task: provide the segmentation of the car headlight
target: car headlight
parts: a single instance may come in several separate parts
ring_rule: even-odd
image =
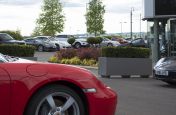
[[[82,90],[86,93],[96,93],[98,91],[94,88],[86,88],[88,89],[84,89]]]

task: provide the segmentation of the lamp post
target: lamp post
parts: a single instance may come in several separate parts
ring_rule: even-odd
[[[132,24],[133,22],[132,23],[133,18],[133,14],[134,8],[132,6],[130,13],[130,25],[131,29],[129,30],[131,30],[130,35],[131,40],[133,36],[132,30],[133,28]]]
[[[140,39],[142,37],[141,32],[141,22],[142,18],[141,17],[141,13],[140,15]]]
[[[128,23],[126,22],[120,22],[121,26],[121,37],[123,33],[123,23]]]

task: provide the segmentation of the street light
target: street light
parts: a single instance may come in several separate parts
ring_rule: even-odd
[[[130,13],[130,23],[131,31],[130,36],[131,40],[133,36],[132,29],[132,22],[133,24],[132,20],[133,16],[132,18],[134,9],[132,6]]]
[[[142,22],[141,13],[140,16],[140,39],[142,37],[141,32],[141,20]]]
[[[123,23],[128,23],[126,22],[120,22],[121,26],[121,36],[123,33],[123,29],[122,26],[123,28]]]

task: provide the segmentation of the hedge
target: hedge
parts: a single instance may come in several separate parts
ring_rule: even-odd
[[[0,53],[7,55],[21,57],[33,57],[35,52],[35,47],[34,46],[26,45],[15,45],[5,44],[1,44],[0,47]]]
[[[69,38],[67,41],[68,43],[72,45],[75,41],[75,38]]]
[[[89,37],[87,40],[88,43],[91,44],[100,44],[103,40],[103,38],[101,37]]]
[[[111,57],[126,58],[149,58],[150,52],[151,51],[147,48],[131,47],[106,47],[102,48],[102,55],[100,56],[105,57]]]
[[[102,56],[101,55],[101,50],[98,48],[81,48],[79,49],[62,49],[55,54],[55,57],[57,57],[59,61],[60,60],[64,58],[69,59],[70,59],[74,57],[79,57],[81,60],[86,59],[91,59],[98,60],[98,57]]]

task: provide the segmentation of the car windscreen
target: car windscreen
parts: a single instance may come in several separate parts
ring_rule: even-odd
[[[104,41],[111,41],[111,40],[107,38],[103,38]]]
[[[7,62],[7,61],[4,56],[4,55],[0,53],[0,62]]]
[[[13,39],[10,35],[6,34],[0,34],[0,39],[3,40],[13,40]]]
[[[67,38],[55,38],[56,40],[61,41],[67,41],[69,39]]]
[[[11,56],[5,55],[4,55],[0,53],[0,58],[1,62],[11,62],[19,60],[19,59],[20,58]]]

